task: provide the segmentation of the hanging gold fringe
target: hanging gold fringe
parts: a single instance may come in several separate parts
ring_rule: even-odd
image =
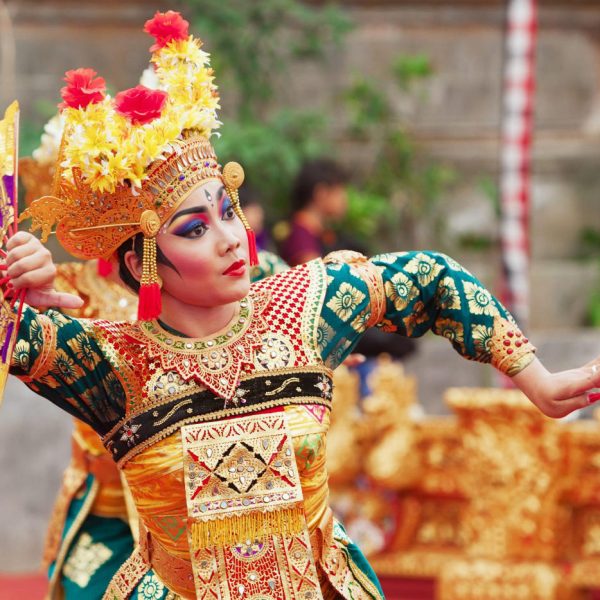
[[[234,211],[242,223],[246,231],[248,241],[249,257],[250,266],[255,266],[259,264],[256,243],[256,237],[241,207],[238,190],[244,180],[245,176],[243,168],[237,162],[228,162],[223,169],[223,179],[226,191],[233,204]]]
[[[279,509],[272,512],[266,512],[252,511],[242,515],[236,515],[222,519],[217,519],[206,521],[194,521],[191,526],[191,533],[193,549],[197,550],[213,546],[229,546],[249,540],[253,542],[271,535],[296,535],[306,528],[306,522],[302,505],[298,504],[294,507]]]

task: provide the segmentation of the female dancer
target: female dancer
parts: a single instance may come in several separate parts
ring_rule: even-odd
[[[381,588],[367,562],[328,509],[325,449],[331,399],[331,372],[349,353],[367,328],[375,326],[415,338],[430,330],[449,339],[456,351],[467,358],[489,363],[508,375],[546,415],[559,417],[588,404],[587,392],[600,382],[596,364],[551,375],[534,356],[534,349],[501,305],[462,267],[444,255],[426,252],[381,255],[370,260],[351,253],[339,253],[250,285],[247,268],[255,259],[252,236],[239,209],[237,190],[244,176],[238,164],[220,167],[207,138],[215,122],[216,94],[206,58],[178,13],[157,14],[145,27],[157,37],[153,58],[162,91],[135,88],[110,100],[89,71],[75,72],[63,94],[67,124],[59,165],[63,173],[56,196],[41,199],[26,212],[47,233],[56,222],[56,234],[63,245],[76,256],[90,258],[118,256],[123,280],[139,294],[138,322],[81,321],[50,310],[42,314],[27,306],[13,355],[13,371],[33,389],[89,425],[102,436],[104,444],[128,481],[140,520],[140,543],[112,580],[104,598],[217,598],[221,599],[382,598]],[[19,233],[9,239],[7,264],[13,288],[28,288],[28,304],[74,308],[80,303],[74,296],[54,291],[51,257],[30,234]]]

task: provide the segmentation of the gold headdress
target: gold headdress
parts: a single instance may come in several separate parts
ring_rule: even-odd
[[[144,28],[156,38],[151,60],[159,89],[151,89],[141,85],[117,94],[114,99],[106,95],[104,80],[89,68],[67,72],[61,107],[65,125],[56,165],[52,194],[38,199],[23,213],[22,218],[32,218],[32,230],[41,229],[44,241],[53,229],[64,248],[79,259],[110,258],[123,242],[141,232],[144,236],[143,275],[140,284],[139,319],[155,319],[160,313],[160,292],[156,263],[156,235],[160,227],[199,184],[208,179],[219,179],[223,182],[248,233],[251,265],[257,262],[253,234],[242,215],[237,198],[237,189],[243,180],[243,170],[236,164],[237,177],[224,178],[209,139],[212,133],[220,124],[217,118],[219,99],[208,54],[201,49],[201,42],[188,34],[188,24],[177,12],[157,13]]]

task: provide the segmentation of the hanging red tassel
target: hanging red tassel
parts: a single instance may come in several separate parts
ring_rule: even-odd
[[[104,259],[100,258],[97,262],[97,274],[101,277],[105,278],[112,274],[113,270],[113,263]]]
[[[147,321],[156,319],[160,316],[162,309],[162,302],[160,285],[157,283],[146,284],[140,285],[138,303],[138,320]]]
[[[247,228],[246,230],[248,242],[249,252],[249,258],[250,266],[257,266],[259,263],[257,249],[256,241],[256,237],[254,232],[251,228]]]

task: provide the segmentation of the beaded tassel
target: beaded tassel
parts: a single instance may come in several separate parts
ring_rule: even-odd
[[[160,281],[157,270],[157,255],[156,236],[160,227],[160,220],[157,214],[152,210],[146,210],[141,214],[140,221],[140,229],[144,235],[143,244],[142,269],[142,276],[140,282],[138,309],[138,319],[144,321],[156,319],[160,315],[162,308],[162,302],[160,288]]]
[[[255,266],[259,263],[258,258],[255,235],[241,208],[238,190],[244,180],[245,175],[242,166],[235,162],[228,162],[223,169],[223,179],[226,190],[233,204],[234,211],[245,227],[248,242],[250,266]]]

